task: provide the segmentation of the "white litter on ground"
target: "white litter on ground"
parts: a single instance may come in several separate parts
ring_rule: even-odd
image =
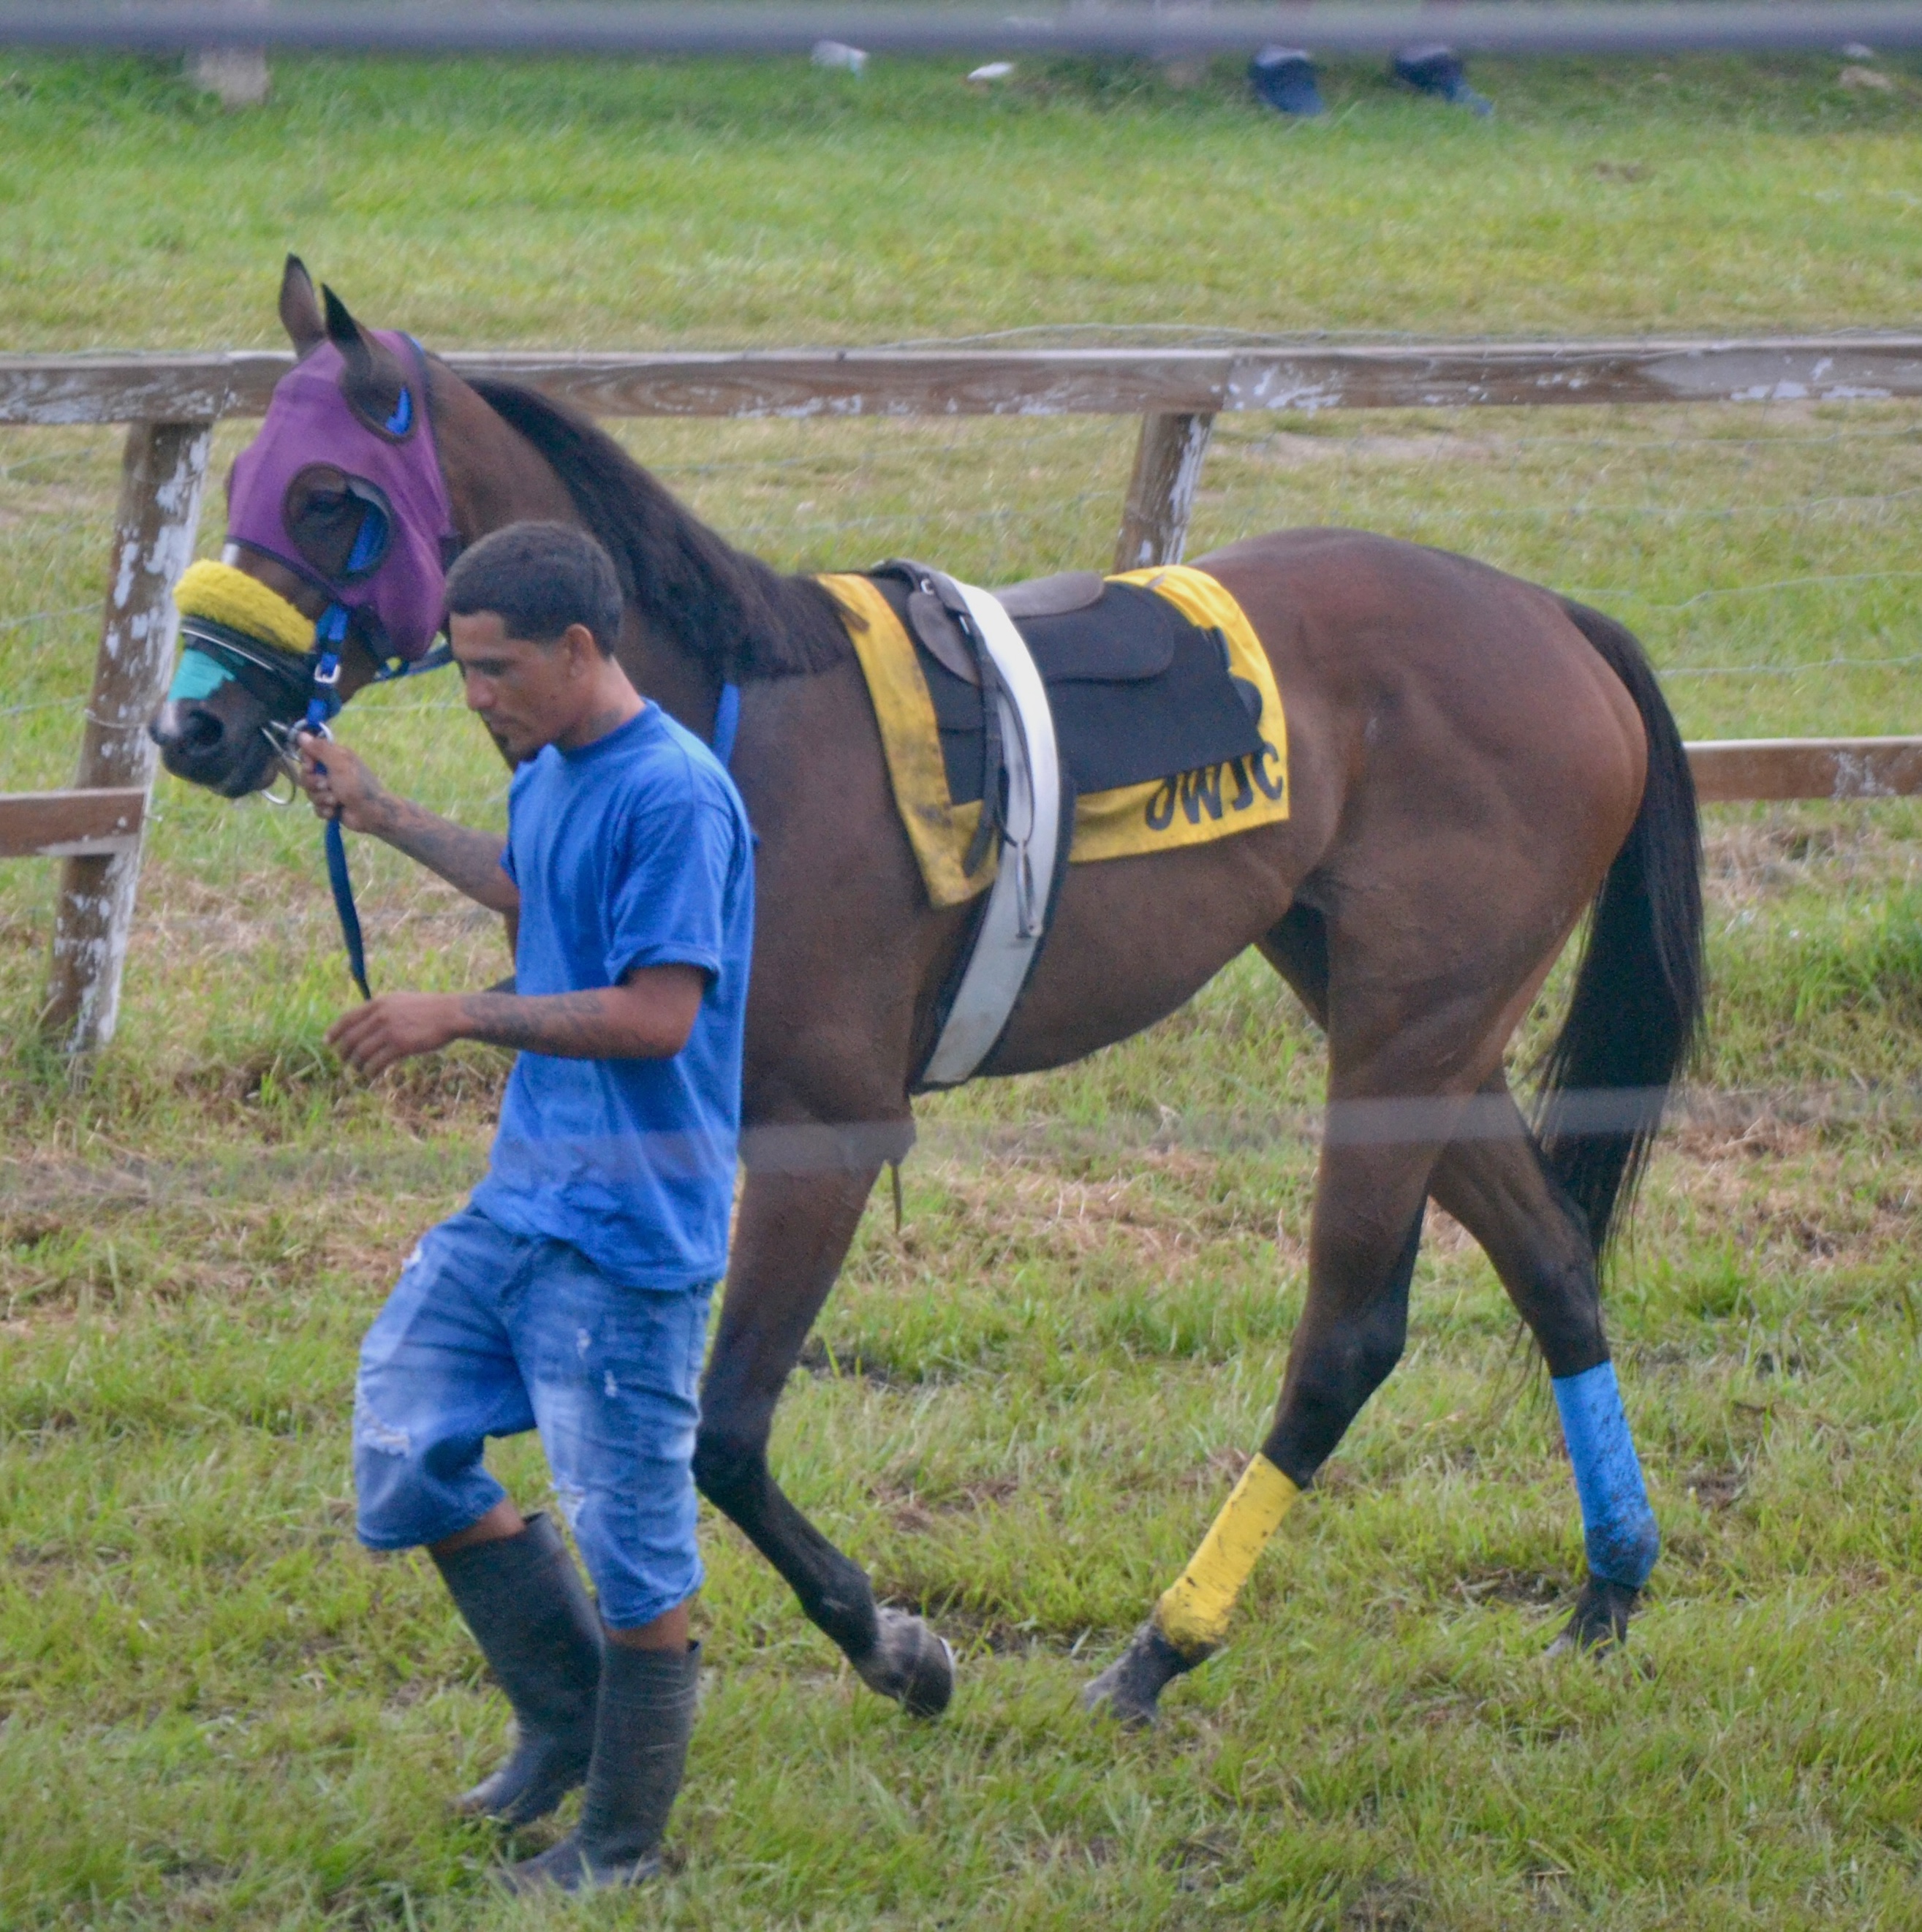
[[[817,42],[812,49],[811,60],[818,67],[842,70],[857,74],[863,73],[869,58],[866,51],[838,41],[824,39]]]

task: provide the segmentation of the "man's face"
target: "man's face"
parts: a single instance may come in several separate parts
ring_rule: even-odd
[[[508,764],[518,766],[566,732],[578,722],[584,682],[590,676],[596,648],[584,628],[574,626],[556,643],[539,643],[508,635],[497,614],[483,611],[450,616],[449,637],[455,658],[463,673],[466,704],[482,721]]]

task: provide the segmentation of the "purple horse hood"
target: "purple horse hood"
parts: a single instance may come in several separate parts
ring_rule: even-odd
[[[313,348],[276,386],[260,434],[235,462],[229,492],[228,542],[269,555],[326,592],[332,602],[355,615],[377,656],[416,662],[427,652],[445,619],[445,569],[458,544],[427,406],[425,358],[417,344],[398,332],[367,330],[406,372],[406,383],[392,418],[379,427],[359,412],[344,392],[344,356],[331,341]],[[298,478],[319,465],[338,472],[363,511],[344,568],[324,571],[290,526],[289,499]]]

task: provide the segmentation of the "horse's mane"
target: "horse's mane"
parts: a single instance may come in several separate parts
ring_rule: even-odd
[[[613,557],[625,596],[650,628],[672,638],[725,680],[737,682],[814,673],[841,661],[851,649],[836,604],[813,578],[785,575],[731,545],[692,514],[603,431],[579,413],[521,385],[489,379],[470,379],[470,386],[548,462],[565,484],[585,524]]]

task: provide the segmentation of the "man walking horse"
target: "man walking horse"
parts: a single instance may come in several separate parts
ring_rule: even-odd
[[[1612,620],[1464,558],[1341,530],[1270,533],[1132,584],[1043,585],[997,602],[919,566],[821,579],[780,575],[701,525],[595,426],[525,388],[464,380],[405,338],[364,328],[290,262],[281,309],[299,354],[233,488],[227,580],[185,597],[190,676],[154,726],[171,770],[236,796],[272,776],[275,740],[308,698],[313,626],[345,632],[341,695],[428,647],[440,604],[437,557],[518,518],[560,518],[596,535],[620,570],[627,612],[615,656],[638,688],[707,742],[721,730],[760,845],[743,1096],[745,1183],[693,1464],[700,1486],[773,1562],[868,1684],[922,1712],[946,1704],[952,1666],[921,1620],[876,1605],[867,1577],[785,1496],[765,1459],[773,1412],[882,1166],[911,1144],[912,1094],[930,1076],[1011,1074],[1062,1064],[1159,1020],[1251,945],[1263,952],[1327,1030],[1329,1108],[1310,1234],[1308,1293],[1272,1424],[1212,1532],[1094,1695],[1121,1717],[1148,1721],[1166,1684],[1210,1654],[1259,1550],[1399,1355],[1425,1201],[1437,1200],[1479,1240],[1548,1360],[1573,1460],[1590,1568],[1566,1634],[1580,1644],[1622,1635],[1657,1542],[1608,1355],[1596,1274],[1699,1019],[1701,923],[1695,800],[1680,740],[1641,647]],[[1503,1053],[1563,946],[1587,917],[1589,936],[1533,1131],[1509,1095]],[[1010,975],[988,940],[1030,952],[1015,1005],[984,1040],[956,1039],[993,1012],[966,982]],[[1038,716],[1011,706],[1022,680],[1047,687],[1059,761],[1005,758]],[[1051,783],[1076,811],[1056,818],[1053,872],[1041,829]],[[245,616],[257,596],[274,599],[278,645]],[[1182,692],[1140,724],[1131,691]],[[271,454],[275,489],[243,488]]]
[[[392,795],[345,747],[300,739],[300,781],[323,815],[383,838],[506,920],[516,965],[513,988],[467,995],[390,993],[350,1012],[328,1035],[345,1060],[368,1075],[464,1038],[518,1049],[487,1174],[467,1208],[423,1238],[363,1344],[354,1409],[354,1459],[361,1540],[377,1550],[425,1546],[515,1710],[515,1752],[456,1808],[515,1826],[543,1816],[584,1782],[580,1824],[559,1844],[507,1874],[515,1889],[604,1888],[652,1875],[693,1723],[701,1652],[689,1637],[688,1605],[701,1577],[690,1464],[710,1287],[723,1268],[735,1172],[740,1062],[752,918],[751,838],[737,795],[707,748],[639,696],[610,653],[623,610],[614,566],[591,537],[560,525],[526,523],[496,532],[464,555],[446,586],[454,650],[470,702],[516,771],[506,838],[458,826]],[[551,1520],[524,1517],[481,1460],[487,1438],[536,1429],[599,1598],[592,1606]]]

